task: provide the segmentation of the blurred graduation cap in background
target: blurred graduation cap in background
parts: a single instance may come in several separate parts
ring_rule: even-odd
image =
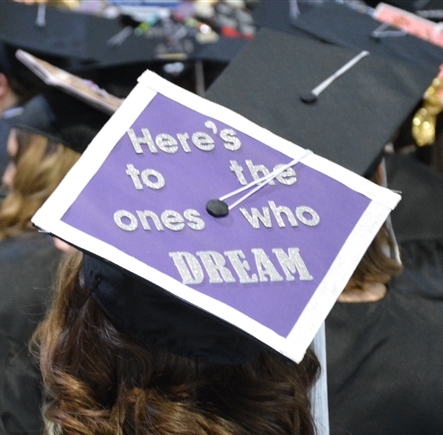
[[[282,136],[362,175],[367,173],[372,164],[376,164],[385,145],[393,139],[403,122],[421,100],[424,92],[439,68],[426,68],[392,57],[388,59],[376,56],[369,53],[325,43],[313,38],[300,37],[262,28],[256,37],[225,70],[209,89],[205,97],[235,111]]]
[[[86,101],[86,102],[100,110],[111,114],[115,112],[121,104],[122,100],[108,93],[104,90],[100,88],[94,83],[81,78],[32,55],[22,50],[17,50],[16,57],[34,76],[38,77],[41,81],[47,85],[55,87]]]
[[[200,29],[206,24],[193,18],[177,20],[157,17],[155,22],[140,22],[126,15],[122,15],[112,18],[106,18],[85,13],[62,10],[42,4],[31,5],[12,2],[1,2],[0,7],[0,38],[17,48],[23,49],[64,69],[91,80],[108,90],[124,98],[136,84],[136,80],[147,67],[176,82],[181,81],[185,87],[189,79],[188,69],[194,74],[193,65],[196,61],[209,65],[205,69],[209,82],[212,65],[226,65],[237,53],[246,41],[243,37],[233,38],[219,36],[207,25],[208,30],[217,37],[215,41],[201,42],[200,36],[204,34]],[[170,75],[162,69],[167,63],[183,62],[185,72],[180,78],[178,73]]]
[[[314,7],[318,6],[318,1],[311,2],[307,1],[285,0],[276,1],[274,0],[260,0],[253,6],[252,13],[255,25],[259,28],[268,28],[279,31],[297,34],[300,33],[292,24],[295,19],[302,13],[304,13]]]
[[[0,2],[0,39],[16,49],[22,49],[59,67],[93,81],[104,88],[115,89],[133,87],[137,78],[155,59],[155,48],[160,40],[134,36],[133,31],[119,18],[105,18],[86,13],[74,12],[40,4],[32,5],[14,2]],[[118,44],[112,42],[125,31],[126,35]]]
[[[294,22],[295,27],[306,32],[312,36],[336,45],[370,51],[370,54],[389,58],[393,57],[405,60],[433,70],[435,78],[443,58],[443,48],[437,46],[411,35],[397,28],[386,28],[385,24],[373,18],[368,13],[362,13],[340,4],[331,2],[327,2],[315,8],[311,8],[299,16]]]
[[[387,0],[382,2],[375,0],[366,0],[366,3],[370,6],[375,8],[378,4],[383,3],[392,5],[410,12],[413,12],[420,16],[431,19],[442,20],[443,18],[443,2],[440,0]]]
[[[210,62],[227,64],[246,46],[249,41],[243,38],[229,38],[221,36],[216,43],[201,44],[197,47],[195,52],[192,57],[195,59]]]
[[[67,65],[56,62],[58,57],[61,61],[65,60],[84,62],[92,61],[97,58],[97,53],[107,49],[106,41],[123,28],[117,20],[104,18],[89,14],[79,13],[48,6],[43,3],[31,5],[12,1],[13,2],[0,2],[0,39],[14,46],[41,56],[52,55],[51,61],[62,67]]]
[[[23,113],[20,118],[15,121],[13,127],[38,134],[48,139],[57,144],[61,144],[79,153],[83,152],[87,146],[109,118],[105,113],[99,111],[86,103],[66,94],[59,90],[52,89],[43,95],[40,94],[32,99],[25,105]]]
[[[81,154],[112,114],[119,106],[121,101],[96,86],[58,68],[19,49],[17,53],[17,58],[44,83],[41,94],[30,100],[25,106],[22,115],[15,120],[14,127],[42,135],[55,142],[66,146]]]

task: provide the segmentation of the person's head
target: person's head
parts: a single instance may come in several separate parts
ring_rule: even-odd
[[[53,307],[38,331],[36,338],[40,346],[40,360],[48,404],[45,416],[48,422],[56,424],[63,434],[103,434],[130,433],[185,434],[314,434],[308,393],[320,369],[315,355],[309,350],[299,365],[265,350],[242,364],[218,364],[205,362],[204,358],[183,356],[152,344],[143,343],[120,331],[103,313],[86,284],[82,268],[82,255],[77,252],[70,256],[61,273]]]
[[[385,224],[380,230],[376,237],[371,244],[355,271],[344,291],[357,289],[364,290],[365,284],[372,283],[376,283],[387,284],[392,278],[400,273],[402,269],[402,265],[396,259],[391,257],[389,253],[393,248],[394,242]]]
[[[36,96],[27,103],[22,114],[16,121],[9,137],[7,146],[11,161],[3,176],[3,184],[9,192],[0,207],[0,240],[19,234],[27,228],[32,228],[31,218],[55,189],[79,157],[81,153],[108,119],[109,115],[104,114],[88,104],[57,90],[47,90],[46,94]]]
[[[0,239],[9,237],[19,234],[26,229],[32,228],[31,217],[50,195],[79,157],[78,153],[61,144],[51,140],[41,135],[17,128],[11,131],[8,141],[8,152],[11,160],[2,178],[3,185],[8,189],[8,193],[0,208]]]

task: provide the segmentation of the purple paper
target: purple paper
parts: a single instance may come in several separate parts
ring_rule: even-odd
[[[275,185],[267,185],[235,208],[225,218],[214,218],[205,211],[207,200],[218,198],[241,187],[240,180],[253,181],[252,172],[263,165],[271,172],[276,165],[290,163],[290,158],[237,130],[227,133],[228,126],[158,94],[131,127],[137,137],[143,137],[142,128],[148,129],[157,153],[151,152],[146,144],[141,146],[143,153],[137,155],[128,133],[121,138],[98,171],[63,217],[64,222],[114,246],[150,266],[182,282],[183,277],[170,254],[177,256],[184,252],[198,261],[199,273],[204,275],[203,282],[189,286],[231,306],[283,336],[287,336],[369,203],[369,199],[334,180],[300,163],[294,166],[297,182],[288,186],[275,179]],[[226,276],[218,273],[222,283],[209,283],[210,274],[203,259],[211,256],[211,251],[219,254],[229,272]],[[287,253],[296,249],[306,268],[304,275],[297,269],[295,274],[288,271],[273,249]],[[239,283],[240,276],[231,259],[239,249],[250,266],[249,277],[256,273],[258,283]],[[133,216],[138,226],[133,230],[122,230],[114,220],[114,213],[120,210]],[[243,213],[254,215],[254,208],[271,227],[254,228]],[[146,220],[151,229],[145,229],[137,212],[146,210],[149,216]],[[315,215],[302,209],[307,206],[318,215],[320,220],[317,225]],[[257,272],[256,259],[261,260],[262,276]],[[245,193],[225,200],[230,205]],[[122,216],[119,221],[128,226],[130,219]],[[132,165],[132,175],[127,175],[128,165]],[[145,176],[151,188],[143,181],[142,172]],[[162,146],[167,152],[155,144],[156,139]],[[224,129],[225,141],[219,136]],[[294,222],[299,226],[290,226],[290,219]],[[205,229],[197,229],[203,221]],[[164,229],[157,230],[155,222]]]

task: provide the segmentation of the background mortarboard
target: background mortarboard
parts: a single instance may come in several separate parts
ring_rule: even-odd
[[[46,91],[44,96],[39,95],[30,100],[24,107],[23,113],[14,123],[14,127],[29,131],[44,136],[56,143],[60,143],[81,154],[110,117],[84,102],[55,88]]]
[[[220,36],[218,41],[213,43],[201,44],[196,47],[196,50],[191,59],[205,61],[215,63],[227,64],[248,44],[248,40],[241,38],[229,38]]]
[[[300,31],[291,25],[295,17],[291,8],[291,2],[294,3],[294,0],[259,0],[254,6],[252,10],[252,17],[253,15],[255,25],[259,28],[268,28],[279,31],[298,34]],[[319,3],[314,1],[312,6],[309,1],[298,2],[296,6],[295,6],[300,13],[304,13],[312,7],[316,7]]]
[[[16,57],[35,75],[41,79],[46,85],[60,88],[66,93],[70,93],[78,98],[82,99],[93,106],[104,112],[111,114],[115,112],[122,102],[122,100],[111,95],[106,92],[93,83],[83,79],[59,68],[22,50],[17,50]]]
[[[107,41],[124,28],[117,19],[110,19],[84,13],[79,13],[40,4],[27,4],[10,1],[1,1],[0,6],[0,39],[18,48],[23,49],[52,62],[61,67],[67,67],[69,63],[94,61],[101,52],[112,51],[112,47],[107,45]],[[44,11],[44,19],[41,24],[37,24],[37,18]],[[57,62],[56,57],[65,62],[64,63]],[[49,54],[53,58],[47,58]]]
[[[365,174],[422,96],[434,74],[415,65],[397,60],[389,60],[369,55],[361,60],[320,94],[317,102],[310,104],[303,103],[300,97],[313,89],[358,54],[357,51],[324,43],[314,39],[300,38],[291,34],[262,29],[255,38],[225,70],[209,89],[206,97],[235,111],[282,136],[360,174]]]
[[[366,0],[366,3],[370,6],[375,8],[379,3],[386,3],[411,12],[416,12],[420,13],[422,11],[443,10],[443,0],[389,0],[381,2],[376,0]]]
[[[195,51],[192,56],[191,60],[194,64],[194,77],[196,93],[199,95],[204,95],[205,91],[220,74],[224,69],[238,54],[248,43],[249,41],[243,38],[228,38],[221,35],[216,42],[196,45]]]
[[[50,139],[67,146],[78,152],[82,153],[93,138],[109,118],[110,114],[117,109],[121,101],[96,86],[92,83],[88,83],[80,78],[53,66],[21,50],[17,50],[17,58],[40,78],[45,84],[42,94],[35,97],[27,103],[22,114],[14,123],[15,127],[20,128],[40,134]]]
[[[155,62],[155,48],[160,38],[135,37],[121,18],[105,18],[86,13],[74,12],[40,4],[41,5],[12,2],[0,2],[0,40],[4,40],[16,48],[24,50],[59,67],[93,81],[102,87],[111,91],[122,88],[119,96],[125,97],[125,89],[135,86],[137,77],[145,70],[150,63]],[[111,43],[125,29],[129,31],[126,38],[118,44]],[[37,17],[44,6],[44,19],[42,25],[37,25]]]
[[[369,51],[373,55],[406,60],[412,62],[430,70],[433,77],[428,81],[428,85],[437,74],[443,59],[443,49],[411,35],[406,34],[402,36],[374,38],[370,35],[383,24],[372,18],[369,14],[358,12],[344,5],[329,2],[304,12],[294,23],[297,28],[305,31],[312,35],[325,41],[345,47],[356,48]]]

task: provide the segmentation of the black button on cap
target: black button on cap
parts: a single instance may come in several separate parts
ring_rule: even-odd
[[[300,95],[300,97],[301,101],[307,104],[312,104],[316,102],[317,100],[317,95],[316,95],[312,92],[308,92]]]
[[[206,207],[207,212],[212,216],[217,218],[220,217],[224,217],[228,215],[229,214],[229,210],[228,206],[225,202],[218,199],[214,199],[207,202]]]

